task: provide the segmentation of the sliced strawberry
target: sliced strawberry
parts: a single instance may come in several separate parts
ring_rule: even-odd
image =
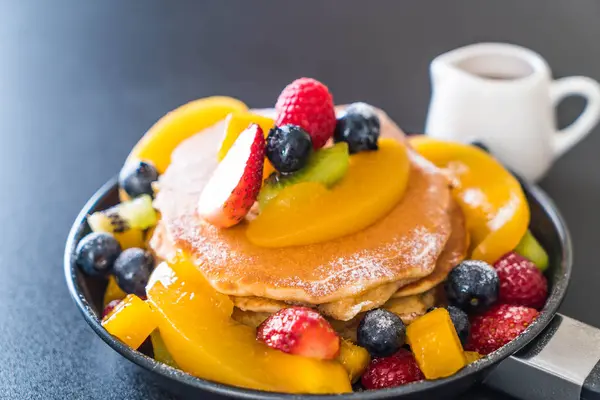
[[[218,227],[225,228],[232,226],[240,222],[246,215],[256,200],[261,187],[265,152],[264,136],[261,128],[256,124],[252,124],[242,132],[224,158],[219,164],[200,196],[197,209],[199,215],[208,222]]]
[[[320,359],[333,359],[339,354],[340,344],[340,339],[329,323],[315,310],[304,307],[291,307],[279,311],[271,316],[260,325],[257,331],[257,339],[271,347],[287,353]]]

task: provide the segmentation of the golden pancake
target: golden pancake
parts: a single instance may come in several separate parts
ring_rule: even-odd
[[[400,316],[404,323],[407,325],[420,316],[425,314],[429,308],[434,306],[436,303],[436,290],[432,289],[423,293],[399,298],[391,299],[382,307]]]
[[[450,270],[458,263],[464,259],[468,246],[464,215],[457,204],[453,202],[450,211],[451,215],[452,233],[443,251],[438,259],[433,273],[415,282],[403,281],[388,283],[367,291],[359,295],[316,306],[321,313],[334,319],[348,321],[360,313],[383,305],[387,308],[389,303],[394,303],[389,298],[397,298],[408,297],[429,291],[445,279]],[[289,307],[290,303],[258,297],[243,297],[231,296],[235,306],[244,311],[264,312],[273,313],[282,308]]]
[[[347,321],[353,318],[360,313],[377,307],[383,304],[402,286],[412,281],[410,280],[401,280],[384,284],[356,296],[344,298],[336,301],[323,304],[318,306],[318,310],[323,314],[338,320]]]
[[[399,287],[398,282],[418,279],[431,274],[451,232],[451,225],[448,211],[451,199],[447,180],[438,169],[415,153],[410,153],[411,169],[409,183],[403,199],[388,215],[360,232],[322,243],[284,248],[261,248],[249,242],[245,236],[246,223],[227,229],[219,229],[199,219],[194,209],[199,195],[217,164],[216,151],[222,135],[224,125],[220,123],[183,142],[173,153],[171,165],[161,177],[155,205],[161,212],[163,234],[174,247],[170,250],[158,239],[152,241],[153,248],[160,257],[173,253],[174,248],[188,253],[213,287],[221,293],[237,296],[249,296],[318,305],[356,296],[386,284],[395,286],[390,295]],[[402,137],[402,133],[385,114],[381,114],[382,136]],[[393,173],[393,171],[375,171],[372,173]]]
[[[398,315],[403,321],[407,325],[420,316],[425,314],[428,309],[436,304],[436,290],[431,290],[421,294],[403,297],[404,298],[390,299],[383,307]],[[245,310],[235,307],[231,317],[238,322],[256,328],[274,312],[279,310],[267,311],[255,311]],[[356,333],[358,325],[365,314],[361,313],[349,321],[342,321],[334,319],[329,319],[332,326],[343,338],[356,342]]]
[[[231,318],[240,323],[251,327],[256,328],[269,317],[273,313],[265,312],[244,311],[238,308],[234,308]]]
[[[447,244],[437,261],[434,271],[429,275],[414,282],[400,288],[392,297],[397,298],[422,293],[431,289],[445,280],[452,268],[462,261],[466,256],[469,247],[468,234],[466,227],[466,221],[463,213],[457,203],[453,200],[450,212],[451,216],[452,232]]]
[[[396,299],[391,299],[382,307],[398,315],[407,326],[410,323],[420,316],[425,314],[429,308],[437,304],[436,294],[436,290],[431,290],[424,293]],[[348,321],[341,321],[333,319],[329,320],[332,326],[342,337],[356,342],[357,328],[365,313],[360,313],[355,317]]]
[[[405,281],[399,281],[382,285],[357,296],[345,298],[334,302],[322,304],[317,306],[320,313],[326,316],[339,320],[347,321],[351,319],[361,312],[375,308],[383,304],[397,291],[398,287],[402,285]],[[230,296],[235,306],[242,311],[250,311],[258,313],[273,313],[278,311],[283,308],[289,307],[293,305],[298,305],[312,307],[315,305],[299,303],[293,303],[253,296],[246,297]]]

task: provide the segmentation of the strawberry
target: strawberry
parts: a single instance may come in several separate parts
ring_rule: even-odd
[[[285,87],[279,96],[275,108],[277,113],[276,126],[282,126],[288,124],[297,125],[304,129],[311,137],[314,150],[323,147],[328,140],[333,136],[336,124],[336,119],[333,98],[327,87],[319,81],[309,78],[300,78]]]
[[[471,321],[471,332],[469,340],[465,348],[470,351],[475,351],[483,355],[489,354],[503,346],[515,338],[525,330],[535,319],[539,314],[537,310],[528,307],[503,304],[494,306],[486,312],[480,315],[474,316]]]
[[[505,255],[494,264],[500,281],[499,302],[508,304],[519,305],[540,309],[544,306],[548,293],[548,286],[546,278],[533,262],[514,252],[510,252]]]
[[[198,203],[197,210],[199,215],[208,222],[218,227],[225,228],[232,226],[240,222],[246,215],[256,200],[262,184],[262,178],[265,153],[265,147],[263,131],[257,124],[252,124],[241,133],[214,172],[201,194]]]
[[[337,357],[340,347],[340,339],[327,320],[314,310],[306,307],[293,307],[283,309],[272,315],[257,328],[257,339],[271,347],[287,353],[320,359],[333,359]]]
[[[425,379],[412,353],[406,349],[402,349],[393,355],[388,357],[373,359],[362,376],[361,381],[362,385],[367,389],[380,389],[398,386]]]

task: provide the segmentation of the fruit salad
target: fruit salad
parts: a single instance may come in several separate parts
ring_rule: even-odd
[[[529,207],[519,182],[489,153],[474,145],[445,142],[423,136],[407,137],[383,111],[365,103],[336,106],[328,88],[316,79],[300,78],[284,88],[272,109],[250,109],[238,99],[213,97],[193,101],[167,114],[146,133],[132,151],[119,174],[120,204],[87,217],[91,232],[76,246],[76,262],[83,273],[106,282],[102,326],[114,337],[136,350],[146,341],[156,361],[203,379],[245,388],[287,393],[338,393],[381,389],[448,377],[486,357],[520,335],[536,319],[548,296],[548,255],[529,230]]]

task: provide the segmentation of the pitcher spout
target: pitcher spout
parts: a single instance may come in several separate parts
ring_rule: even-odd
[[[521,82],[538,78],[544,79],[550,76],[550,70],[545,61],[537,53],[525,48],[503,43],[479,43],[450,51],[435,58],[431,64],[431,75],[434,83],[440,79],[447,77],[459,78],[498,83],[508,83],[516,81]]]

